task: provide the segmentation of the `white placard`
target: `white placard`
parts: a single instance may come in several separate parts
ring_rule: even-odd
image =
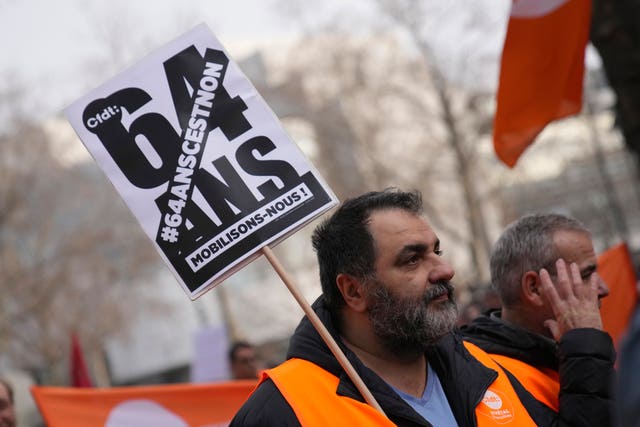
[[[318,173],[284,131],[278,119],[207,27],[202,24],[153,53],[137,64],[75,102],[65,110],[68,119],[91,154],[112,182],[172,270],[191,299],[196,298],[253,259],[261,247],[281,240],[337,203],[336,198]]]

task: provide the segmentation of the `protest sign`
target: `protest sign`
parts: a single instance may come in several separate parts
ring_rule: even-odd
[[[248,80],[205,25],[201,25],[153,53],[137,64],[75,102],[64,111],[82,141],[128,205],[191,299],[196,298],[256,257],[261,247],[276,243],[334,205],[337,200],[316,171],[284,131],[279,121]]]
[[[344,354],[275,258],[269,246],[278,242],[337,203],[335,196],[285,132],[277,118],[206,26],[200,25],[147,57],[139,63],[83,97],[67,108],[65,114],[83,142],[130,208],[191,299],[196,298],[260,254],[264,254],[287,286],[366,400],[382,413],[381,409]]]

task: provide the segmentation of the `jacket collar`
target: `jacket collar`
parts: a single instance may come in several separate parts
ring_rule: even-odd
[[[500,310],[494,309],[488,311],[483,315],[477,318],[468,325],[462,326],[461,331],[463,337],[488,352],[494,354],[498,354],[519,359],[530,365],[558,370],[558,347],[556,342],[544,336],[530,332],[518,326],[502,320]]]

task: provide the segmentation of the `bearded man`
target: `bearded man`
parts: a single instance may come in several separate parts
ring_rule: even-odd
[[[443,259],[439,239],[422,214],[422,202],[420,193],[389,190],[368,193],[346,201],[314,231],[312,242],[318,256],[322,294],[312,306],[382,410],[378,411],[368,404],[308,319],[304,317],[291,339],[286,362],[263,373],[260,384],[233,419],[231,426],[474,426],[536,426],[519,401],[504,373],[484,352],[471,344],[465,344],[452,332],[457,318],[457,310],[450,281],[454,275],[452,267]]]

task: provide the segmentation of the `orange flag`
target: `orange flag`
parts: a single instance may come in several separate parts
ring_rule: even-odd
[[[31,392],[48,427],[124,427],[143,426],[166,427],[201,427],[226,426],[258,383],[252,380],[242,380],[203,385],[186,384],[136,387],[120,387],[100,389],[87,389],[32,386]]]
[[[598,257],[598,273],[609,287],[610,293],[608,297],[602,299],[601,314],[604,328],[612,337],[617,348],[623,334],[626,330],[632,313],[638,298],[636,275],[630,253],[626,244],[622,243],[607,250]]]
[[[502,55],[500,76],[497,94],[497,108],[495,116],[493,141],[496,154],[508,167],[513,167],[521,155],[549,122],[578,113],[581,109],[585,51],[589,36],[591,12],[591,0],[514,0],[509,21]]]

